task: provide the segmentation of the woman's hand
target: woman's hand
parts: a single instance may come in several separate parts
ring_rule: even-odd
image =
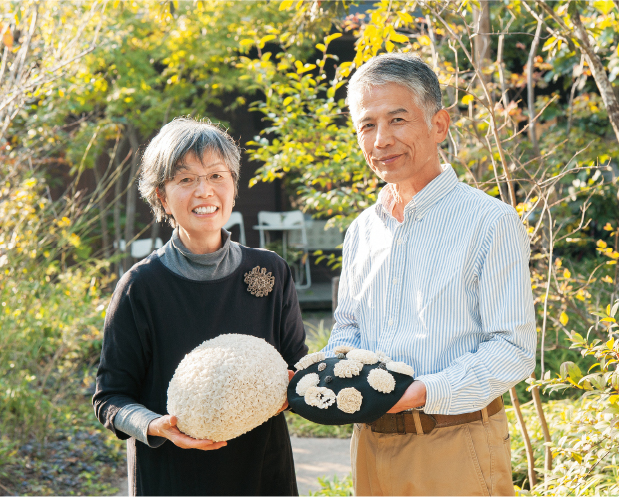
[[[165,415],[150,422],[147,431],[148,435],[166,438],[179,447],[185,449],[215,450],[227,445],[227,441],[219,442],[215,442],[207,439],[201,440],[195,439],[182,433],[177,427],[177,418],[172,415]]]
[[[288,401],[287,398],[281,408],[277,411],[276,415],[288,408]],[[294,371],[288,370],[288,372],[289,382],[290,382],[295,373]]]

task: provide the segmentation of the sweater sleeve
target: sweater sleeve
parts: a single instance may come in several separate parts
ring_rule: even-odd
[[[95,413],[100,422],[122,440],[129,438],[127,434],[115,428],[114,419],[119,410],[130,404],[140,404],[140,392],[150,360],[150,351],[148,327],[144,311],[137,296],[136,273],[130,270],[120,280],[110,302],[105,321],[101,357],[96,379],[96,386],[93,402]]]
[[[140,404],[129,404],[120,409],[117,413],[114,419],[114,425],[117,430],[121,431],[152,448],[160,447],[166,440],[165,438],[156,436],[149,436],[147,432],[150,422],[161,417],[161,415],[153,412]]]
[[[290,269],[286,264],[286,272],[284,273],[283,290],[283,299],[282,314],[280,322],[280,352],[290,369],[294,369],[294,365],[299,359],[307,354],[308,348],[305,342],[306,336],[303,324],[296,290]]]

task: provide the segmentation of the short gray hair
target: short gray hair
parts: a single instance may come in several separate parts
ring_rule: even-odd
[[[239,147],[231,136],[223,129],[209,121],[199,121],[186,117],[180,117],[163,126],[144,151],[139,182],[139,190],[142,197],[150,206],[157,221],[167,220],[173,228],[176,224],[172,216],[167,215],[157,195],[158,190],[163,195],[166,182],[172,180],[178,170],[183,168],[183,160],[188,153],[193,152],[197,158],[202,159],[204,153],[214,153],[224,162],[232,174],[235,187],[235,197],[238,192],[238,183],[240,175],[240,166],[241,152]]]
[[[414,103],[423,110],[426,123],[428,128],[432,127],[431,119],[437,112],[443,108],[442,101],[442,95],[438,79],[432,68],[417,56],[409,53],[386,53],[374,57],[358,69],[351,78],[348,85],[347,100],[350,107],[351,103],[351,96],[358,94],[377,86],[389,83],[394,83],[405,87],[411,91]]]

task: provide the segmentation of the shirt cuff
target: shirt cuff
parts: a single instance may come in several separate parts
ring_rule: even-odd
[[[415,378],[415,381],[420,381],[426,386],[426,401],[423,411],[429,414],[449,414],[452,397],[451,386],[444,371],[435,374],[425,375]]]
[[[162,445],[167,440],[163,437],[151,436],[147,434],[149,423],[153,420],[162,416],[151,411],[140,404],[129,404],[120,409],[114,418],[114,427],[117,429],[138,440],[152,448],[156,448]]]

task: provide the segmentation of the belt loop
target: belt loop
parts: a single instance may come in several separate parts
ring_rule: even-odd
[[[424,435],[424,433],[420,417],[419,411],[417,410],[413,410],[412,412],[417,435]]]
[[[482,416],[482,420],[484,425],[487,425],[489,422],[488,412],[486,407],[485,407],[481,410]]]

